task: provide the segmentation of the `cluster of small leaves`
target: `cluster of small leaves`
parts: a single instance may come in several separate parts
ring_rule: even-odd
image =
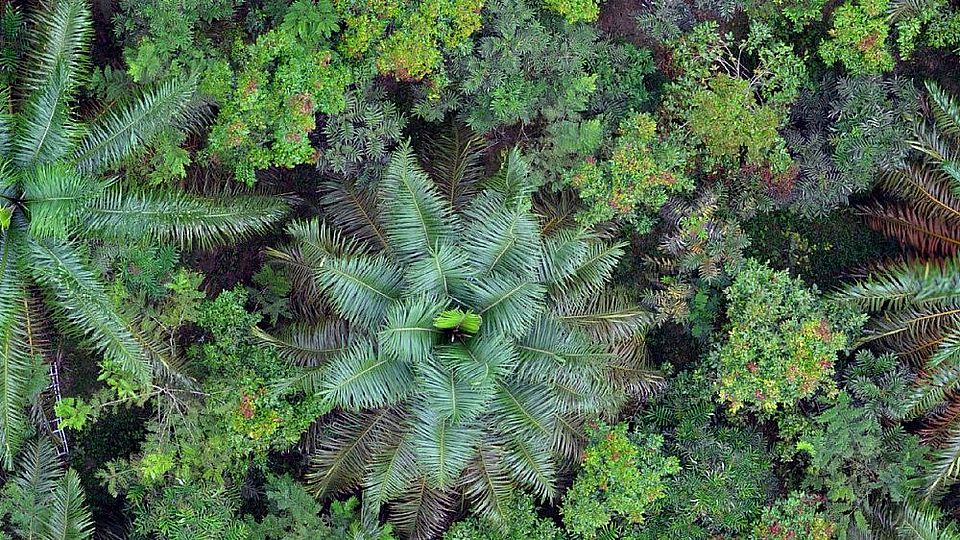
[[[315,5],[307,0],[299,0],[284,16],[282,24],[262,35],[252,44],[236,43],[234,52],[236,71],[226,70],[225,79],[213,95],[221,105],[217,119],[209,134],[208,150],[217,160],[232,168],[238,180],[249,185],[255,183],[257,170],[273,167],[289,167],[317,161],[309,136],[316,128],[316,114],[338,114],[345,106],[344,93],[351,80],[349,69],[337,53],[330,49],[329,39],[337,27],[338,19],[329,4]]]
[[[444,51],[454,49],[461,45],[480,27],[482,0],[419,0],[412,2],[393,0],[379,0],[368,2],[355,2],[348,0],[334,0],[333,4],[343,21],[345,27],[338,48],[347,58],[358,59],[372,56],[380,73],[392,75],[401,80],[419,80],[434,73],[441,65]]]
[[[816,495],[812,495],[799,492],[793,492],[785,499],[778,500],[775,504],[766,508],[754,528],[751,540],[830,540],[835,537],[836,525],[824,515],[821,508],[822,498]]]
[[[671,320],[689,326],[692,334],[697,340],[704,340],[712,334],[718,309],[720,291],[728,285],[732,276],[739,272],[745,261],[745,252],[751,241],[736,219],[727,209],[728,195],[720,185],[700,192],[693,201],[672,200],[664,208],[664,221],[675,225],[661,237],[659,250],[662,255],[651,259],[654,285],[651,301],[662,320]]]
[[[568,180],[588,207],[577,216],[578,221],[588,227],[600,222],[618,218],[633,225],[640,234],[649,232],[656,214],[672,195],[693,191],[693,181],[685,173],[686,157],[680,145],[671,141],[662,141],[658,138],[656,121],[649,115],[637,112],[623,120],[608,159],[599,162],[592,155],[576,170],[569,174]]]
[[[330,506],[329,515],[324,515],[322,505],[304,489],[303,485],[287,475],[278,476],[272,475],[267,478],[265,489],[268,508],[267,514],[258,521],[248,515],[245,520],[248,533],[247,540],[311,540],[319,538],[326,540],[395,540],[390,526],[364,528],[358,515],[360,502],[355,496],[342,501],[333,501]]]
[[[645,516],[655,510],[657,502],[664,497],[669,477],[680,470],[678,458],[662,454],[663,438],[653,434],[629,433],[626,423],[611,427],[602,425],[588,435],[594,440],[585,451],[580,471],[573,485],[565,494],[562,512],[566,530],[585,539],[597,539],[599,532],[614,530],[622,534],[644,523]]]
[[[652,540],[674,538],[747,537],[768,498],[769,491],[774,482],[771,456],[766,452],[766,444],[750,427],[726,425],[717,413],[717,405],[711,391],[711,383],[702,372],[682,372],[668,379],[666,391],[637,416],[639,429],[662,434],[665,438],[664,453],[679,456],[681,469],[666,485],[666,497],[660,501],[659,511],[647,517],[645,525],[632,536],[637,540]]]
[[[539,516],[532,498],[524,495],[518,495],[504,514],[496,521],[486,517],[474,516],[456,522],[443,536],[443,540],[565,540],[564,534],[551,520]]]
[[[801,399],[813,396],[821,387],[828,392],[833,390],[832,376],[838,352],[845,350],[858,335],[866,317],[841,303],[822,299],[815,288],[808,289],[799,279],[790,277],[788,273],[775,271],[751,258],[725,292],[729,325],[726,337],[716,348],[713,357],[717,369],[719,397],[735,412],[745,407],[765,413],[773,413],[779,406],[792,407]]]
[[[891,71],[894,66],[894,58],[889,41],[889,27],[886,17],[889,4],[889,0],[847,0],[833,12],[833,25],[829,32],[829,38],[820,43],[819,54],[828,65],[839,63],[852,75],[862,75],[879,74]]]
[[[318,149],[317,169],[325,174],[354,179],[359,183],[375,182],[381,179],[390,154],[399,142],[406,125],[406,118],[381,91],[370,89],[363,91],[354,89],[349,91],[345,97],[345,107],[340,113],[328,116],[321,131],[323,136]]]

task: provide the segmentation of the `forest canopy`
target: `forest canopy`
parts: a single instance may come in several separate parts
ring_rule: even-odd
[[[0,399],[0,538],[40,540],[699,540],[960,539],[960,3],[942,0],[0,0]]]

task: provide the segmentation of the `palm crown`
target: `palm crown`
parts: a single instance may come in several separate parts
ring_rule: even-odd
[[[309,280],[304,285],[333,312],[320,330],[301,327],[281,338],[269,338],[289,359],[312,366],[299,381],[308,392],[322,394],[335,412],[325,421],[307,480],[319,495],[363,485],[365,503],[377,508],[390,502],[393,520],[405,532],[427,536],[438,531],[459,492],[482,512],[498,516],[516,483],[546,498],[554,497],[558,469],[580,453],[582,423],[590,416],[614,411],[634,385],[648,382],[637,340],[650,317],[623,295],[604,288],[623,248],[576,227],[559,227],[546,214],[540,222],[531,207],[532,184],[527,166],[516,150],[509,153],[500,173],[482,184],[482,190],[459,204],[448,184],[439,188],[419,166],[409,147],[394,154],[373,206],[364,212],[373,218],[360,236],[371,241],[351,240],[317,221],[295,224],[288,229],[295,242],[272,255]],[[465,156],[451,162],[453,181],[463,189]]]
[[[170,374],[169,362],[138,333],[135,324],[119,315],[109,300],[97,274],[88,265],[81,247],[86,239],[121,240],[144,237],[191,246],[204,246],[235,239],[263,229],[286,212],[284,201],[247,197],[220,200],[132,188],[102,175],[139,151],[164,127],[187,120],[186,102],[193,92],[192,83],[165,83],[87,124],[80,123],[71,112],[72,98],[82,79],[92,23],[84,1],[64,0],[36,16],[36,41],[21,88],[2,90],[8,114],[0,115],[0,365],[0,456],[9,468],[25,429],[24,407],[28,399],[27,383],[41,354],[37,328],[42,323],[36,312],[30,282],[39,287],[63,324],[103,355],[103,368],[119,372],[147,385],[155,373]]]

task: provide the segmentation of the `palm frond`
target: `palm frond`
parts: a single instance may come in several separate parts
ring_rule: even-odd
[[[368,329],[377,328],[385,316],[389,307],[400,298],[403,288],[403,273],[383,256],[356,256],[349,258],[331,258],[324,260],[316,274],[316,282],[319,290],[339,314],[358,327]]]
[[[393,434],[404,431],[400,423],[400,411],[390,408],[358,413],[340,412],[327,419],[318,431],[320,436],[316,443],[316,449],[310,457],[309,468],[306,478],[307,487],[319,497],[324,497],[355,488],[359,485],[369,463],[370,456],[376,455],[385,444],[393,438]]]
[[[318,324],[296,324],[287,328],[278,336],[271,335],[256,327],[252,329],[253,336],[264,344],[273,347],[281,358],[295,365],[306,367],[315,367],[344,352],[354,340],[346,324],[340,321],[323,321]]]
[[[3,371],[0,377],[0,455],[5,469],[10,469],[26,431],[26,419],[25,410],[28,401],[27,388],[31,370],[30,351],[30,330],[26,324],[26,296],[17,267],[18,260],[24,250],[19,230],[12,228],[2,233],[0,247],[0,367]]]
[[[905,503],[902,508],[898,530],[902,538],[907,538],[921,540],[960,540],[960,533],[953,522],[943,517],[939,510],[926,504],[918,504]]]
[[[401,496],[409,485],[415,480],[418,468],[415,450],[408,437],[398,433],[402,437],[394,444],[389,445],[371,459],[363,482],[364,486],[363,496],[365,504],[372,504],[378,509],[389,501]]]
[[[585,332],[593,339],[600,342],[610,342],[631,338],[652,325],[655,316],[649,311],[639,306],[625,290],[605,290],[599,294],[590,296],[584,302],[570,302],[564,297],[560,298],[555,308],[559,321],[571,328]]]
[[[500,199],[489,192],[476,196],[465,212],[465,220],[469,225],[464,235],[461,244],[475,267],[482,275],[496,272],[521,276],[528,276],[540,265],[541,255],[541,248],[538,225],[529,212],[522,207],[515,205],[508,207]]]
[[[91,124],[78,145],[73,156],[78,169],[86,174],[94,175],[116,167],[135,154],[144,150],[163,129],[184,123],[187,105],[196,88],[196,80],[192,78],[165,81],[143,94],[137,99],[116,110],[108,111]]]
[[[457,245],[441,245],[434,249],[429,250],[424,257],[409,264],[405,273],[407,281],[407,295],[427,292],[441,295],[445,297],[455,296],[464,290],[464,283],[469,279],[475,276],[474,269],[470,266],[466,253]]]
[[[400,533],[411,540],[430,540],[438,537],[446,527],[451,519],[456,501],[450,492],[432,488],[425,477],[420,477],[415,480],[391,508],[390,521]]]
[[[89,41],[93,34],[92,18],[87,5],[81,0],[62,0],[52,3],[52,9],[38,11],[34,17],[36,42],[30,53],[30,66],[25,81],[29,88],[36,90],[44,86],[52,79],[58,77],[57,72],[61,71],[71,86],[76,86],[88,62]]]
[[[143,384],[149,383],[151,376],[151,366],[145,353],[139,346],[110,302],[103,287],[72,246],[49,239],[32,243],[29,255],[31,271],[35,279],[50,295],[62,314],[70,323],[77,334],[83,337],[97,350],[103,353],[106,359],[112,362]]]
[[[442,359],[431,359],[424,362],[417,370],[419,386],[425,403],[430,410],[431,416],[441,421],[450,423],[455,426],[471,422],[484,412],[487,404],[493,396],[494,388],[492,378],[475,378],[467,369],[462,372],[450,364],[465,363],[471,353],[461,344],[451,344],[436,352]]]
[[[556,231],[550,236],[545,239],[542,259],[538,274],[543,282],[549,286],[555,287],[571,277],[574,273],[578,264],[585,260],[591,239],[587,232],[580,228],[564,228]]]
[[[505,206],[509,208],[524,204],[539,186],[539,181],[533,174],[529,164],[522,156],[518,148],[514,147],[507,154],[499,172],[484,183],[484,187],[493,190],[501,197]]]
[[[72,147],[76,134],[76,129],[71,120],[68,102],[69,84],[68,75],[63,67],[59,66],[47,82],[29,95],[17,116],[16,133],[13,142],[12,161],[21,168],[37,164],[52,163],[67,155]]]
[[[860,209],[870,227],[913,248],[922,254],[929,256],[944,256],[956,254],[960,245],[960,223],[947,222],[916,211],[911,207],[903,205],[890,205],[888,206],[874,206]]]
[[[611,277],[614,269],[624,253],[625,243],[607,243],[599,241],[588,242],[585,255],[578,261],[569,275],[550,286],[551,295],[555,297],[562,296],[572,300],[582,299],[590,295],[599,293]]]
[[[100,236],[120,241],[147,237],[162,242],[174,242],[187,249],[198,248],[205,249],[215,246],[238,242],[262,233],[285,216],[290,208],[284,198],[247,195],[239,195],[220,197],[200,197],[181,192],[132,190],[117,186],[90,202],[86,209],[85,232],[92,236]]]
[[[960,139],[960,101],[940,87],[936,82],[929,80],[924,83],[932,102],[934,118],[938,129],[942,134],[956,139]]]
[[[428,406],[420,406],[415,412],[412,437],[412,443],[424,472],[433,488],[448,489],[455,485],[479,443],[480,431],[476,425],[468,422],[457,422],[444,418]]]
[[[385,231],[380,219],[380,211],[375,201],[376,191],[368,188],[361,188],[350,180],[334,181],[328,180],[320,183],[321,198],[320,203],[324,209],[325,215],[329,216],[332,223],[347,235],[359,238],[369,243],[379,249],[387,249],[389,245]]]
[[[53,445],[48,439],[42,438],[33,440],[26,444],[16,461],[16,472],[12,480],[11,500],[20,511],[16,517],[15,530],[22,538],[39,538],[46,526],[48,504],[51,495],[58,487],[60,474],[58,457]]]
[[[478,185],[484,176],[483,155],[487,146],[485,138],[455,124],[451,129],[435,139],[429,141],[423,155],[426,171],[435,182],[448,205],[456,211],[461,210],[476,193]]]
[[[513,483],[505,462],[502,449],[495,439],[488,434],[484,434],[480,440],[480,444],[475,456],[468,465],[467,470],[460,482],[466,499],[470,501],[476,512],[495,520],[505,515],[510,509],[514,494]]]
[[[409,365],[403,361],[376,352],[370,342],[362,342],[353,346],[344,353],[327,363],[323,370],[323,379],[321,393],[333,404],[343,409],[351,411],[381,407],[396,403],[408,395],[414,388],[414,378]]]
[[[498,275],[490,275],[486,279],[470,282],[467,292],[469,304],[483,319],[481,332],[501,333],[516,337],[523,335],[543,309],[545,291],[542,285],[517,277],[509,277]]]
[[[417,297],[405,299],[395,303],[388,309],[385,324],[378,334],[378,345],[381,353],[395,359],[414,363],[425,361],[441,338],[441,331],[435,328],[433,324],[434,319],[444,307],[439,299],[431,295],[422,295]]]
[[[550,451],[549,439],[545,441],[539,438],[531,438],[516,434],[506,435],[503,445],[505,463],[510,474],[517,483],[528,488],[542,500],[553,500],[557,497],[556,481],[557,473],[553,457]]]
[[[95,183],[84,177],[67,164],[56,163],[35,166],[24,170],[20,177],[26,206],[30,215],[29,226],[31,234],[41,238],[45,237],[66,238],[80,219],[83,208],[98,187]]]
[[[417,162],[409,145],[405,144],[393,154],[384,179],[381,183],[381,199],[391,203],[381,211],[390,246],[403,259],[414,260],[440,245],[453,243],[458,227],[456,217]]]
[[[90,538],[93,534],[93,523],[91,514],[85,504],[85,499],[79,476],[74,470],[68,469],[50,496],[48,509],[49,515],[40,536],[41,540],[79,540]]]

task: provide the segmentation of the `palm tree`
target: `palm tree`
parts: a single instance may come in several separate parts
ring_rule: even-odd
[[[47,540],[79,540],[89,538],[93,535],[93,525],[78,474],[72,469],[62,470],[55,448],[47,438],[30,440],[17,457],[15,473],[10,477],[0,504],[0,513],[10,512],[10,528],[15,538]]]
[[[34,301],[38,289],[64,328],[103,355],[103,369],[118,371],[147,386],[154,375],[173,376],[171,364],[137,331],[137,324],[119,315],[108,299],[100,278],[84,258],[83,243],[89,240],[125,241],[134,238],[149,238],[188,247],[205,247],[238,239],[265,229],[287,212],[284,200],[249,197],[225,199],[202,198],[181,193],[140,190],[103,175],[142,150],[163,127],[188,120],[186,103],[194,91],[192,82],[165,83],[84,125],[75,118],[71,104],[83,74],[91,27],[89,11],[81,0],[61,0],[35,18],[33,52],[26,64],[23,87],[1,90],[7,113],[0,115],[0,368],[0,457],[8,469],[25,433],[25,405],[29,399],[28,384],[42,351],[38,328],[43,324]]]
[[[847,287],[842,295],[876,315],[868,325],[866,342],[877,342],[897,353],[915,368],[917,379],[912,397],[905,407],[905,416],[925,416],[923,434],[928,442],[940,447],[938,462],[927,479],[930,494],[960,472],[960,341],[960,260],[956,257],[960,242],[960,103],[932,83],[927,83],[932,118],[918,119],[911,145],[918,153],[917,158],[882,176],[880,185],[899,202],[866,208],[865,213],[870,224],[893,237],[926,259],[888,264],[866,280]]]
[[[307,394],[322,396],[331,412],[320,421],[307,484],[320,496],[363,487],[365,508],[375,513],[385,504],[398,530],[415,539],[436,536],[461,498],[486,515],[500,516],[516,485],[531,490],[545,500],[556,497],[558,474],[580,457],[584,421],[601,414],[614,415],[628,396],[650,388],[654,375],[643,367],[642,335],[652,317],[625,293],[605,288],[624,245],[605,241],[596,234],[572,225],[551,207],[532,208],[533,177],[516,149],[508,154],[499,174],[484,181],[469,150],[450,160],[448,171],[432,181],[406,145],[394,154],[377,192],[343,197],[330,210],[369,218],[353,224],[351,237],[317,220],[293,224],[287,229],[294,242],[270,253],[292,271],[302,291],[324,316],[319,326],[296,326],[280,337],[261,335],[286,358],[306,367],[298,382]]]

